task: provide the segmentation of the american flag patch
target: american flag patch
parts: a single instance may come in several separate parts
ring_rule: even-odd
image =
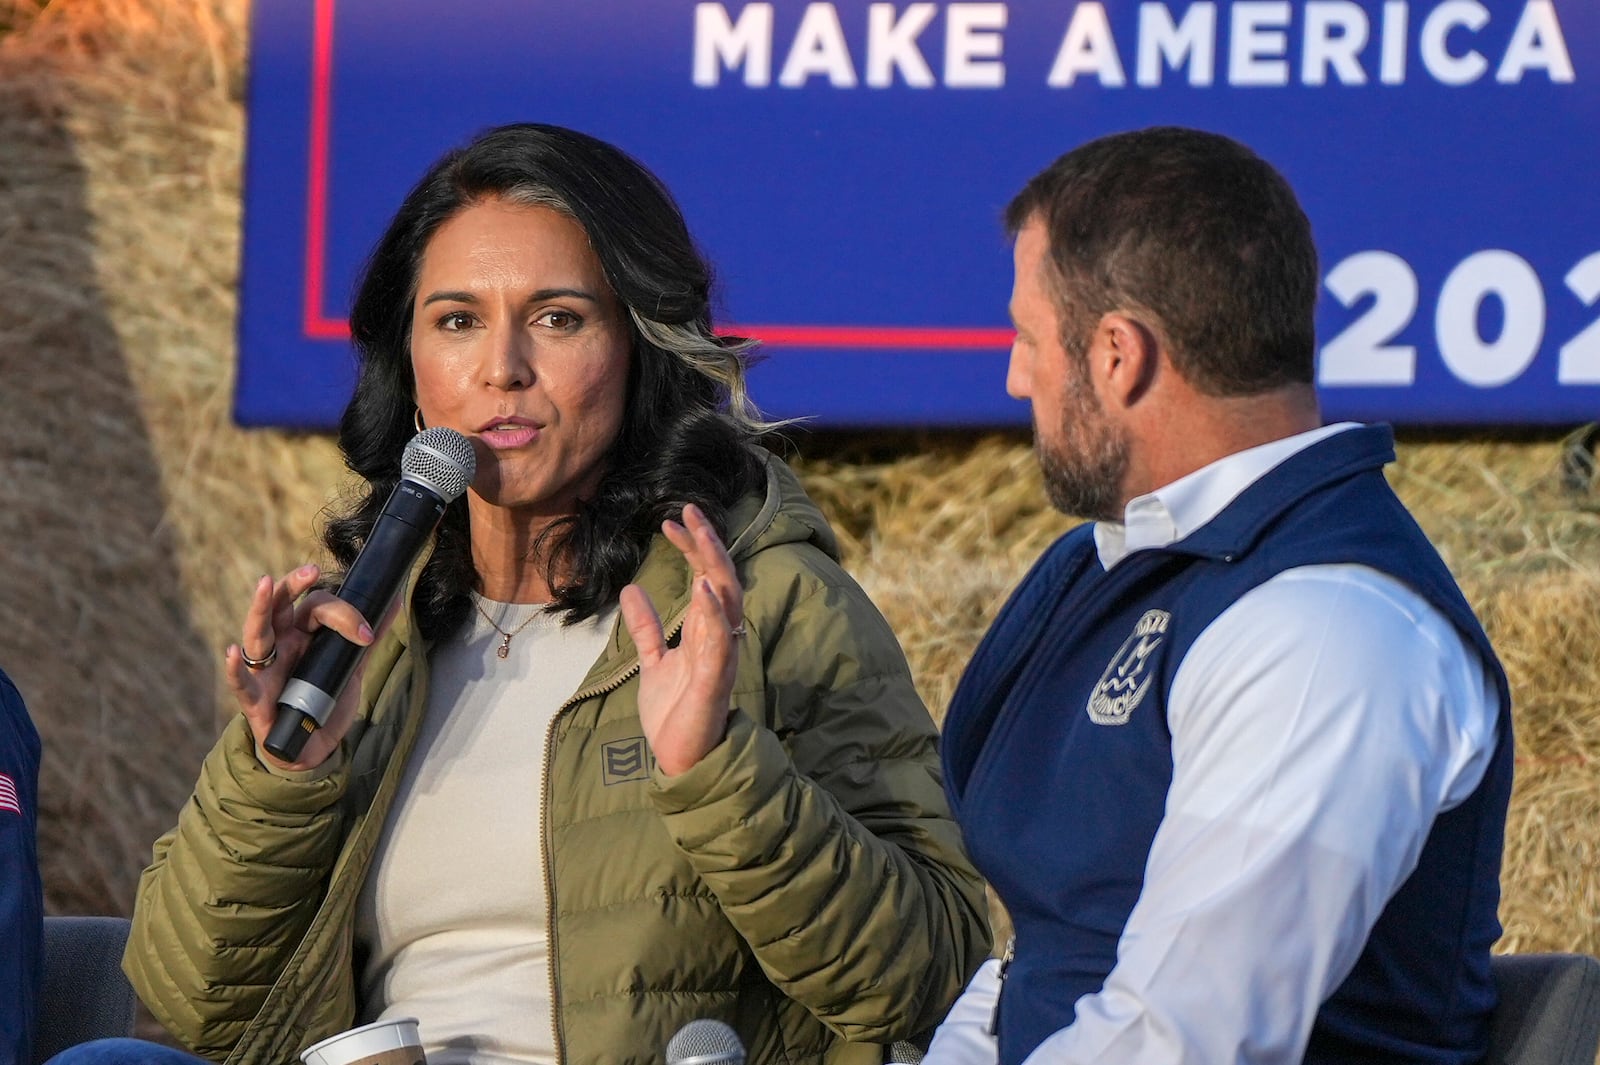
[[[4,773],[0,773],[0,812],[9,811],[20,815],[23,812],[20,805],[18,793],[13,778]]]

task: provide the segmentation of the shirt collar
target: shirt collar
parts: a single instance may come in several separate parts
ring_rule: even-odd
[[[1249,486],[1296,453],[1328,437],[1359,426],[1356,422],[1345,422],[1324,426],[1228,455],[1169,484],[1128,501],[1122,522],[1097,521],[1092,529],[1100,564],[1108,570],[1136,551],[1167,546],[1182,539],[1208,523]]]

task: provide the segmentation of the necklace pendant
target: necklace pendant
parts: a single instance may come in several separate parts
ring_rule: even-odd
[[[508,631],[500,626],[483,608],[481,603],[474,601],[474,605],[480,614],[502,638],[502,644],[495,650],[496,656],[503,661],[509,657],[509,648],[512,638],[522,631],[540,615],[541,610],[536,608],[519,624],[513,629]]]

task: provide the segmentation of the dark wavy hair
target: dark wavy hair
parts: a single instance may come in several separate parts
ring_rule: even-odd
[[[710,314],[711,269],[694,245],[680,210],[663,184],[641,164],[615,147],[588,135],[551,125],[519,124],[494,128],[437,161],[406,198],[372,253],[359,282],[349,322],[360,366],[355,391],[340,420],[339,443],[347,465],[366,485],[344,512],[329,519],[322,540],[340,567],[350,567],[400,476],[402,451],[414,432],[415,387],[410,352],[412,310],[424,251],[437,228],[464,209],[490,199],[556,209],[582,226],[612,289],[627,311],[632,347],[623,424],[606,457],[605,473],[593,497],[540,538],[556,608],[568,623],[594,615],[614,602],[641,562],[663,519],[679,517],[686,502],[700,506],[725,536],[729,508],[761,481],[760,461],[747,444],[767,429],[744,390],[749,341],[715,335]],[[458,498],[445,513],[413,596],[421,635],[433,641],[458,629],[471,611],[469,592],[477,586],[465,497]]]
[[[1094,325],[1105,312],[1120,311],[1139,314],[1166,344],[1177,371],[1198,390],[1213,396],[1249,395],[1313,380],[1314,308],[1319,289],[1318,261],[1310,223],[1284,177],[1247,147],[1219,134],[1177,127],[1159,127],[1104,136],[1063,155],[1029,182],[1007,207],[1005,221],[1012,238],[1035,216],[1045,221],[1064,348],[1081,358]]]

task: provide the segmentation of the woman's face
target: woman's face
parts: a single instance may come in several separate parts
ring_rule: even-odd
[[[463,210],[438,228],[424,249],[413,310],[411,352],[418,404],[425,425],[456,428],[472,441],[478,462],[472,492],[489,505],[526,510],[530,517],[560,517],[574,512],[578,500],[591,495],[603,473],[604,457],[623,423],[631,338],[621,308],[579,223],[556,210],[489,200]]]

